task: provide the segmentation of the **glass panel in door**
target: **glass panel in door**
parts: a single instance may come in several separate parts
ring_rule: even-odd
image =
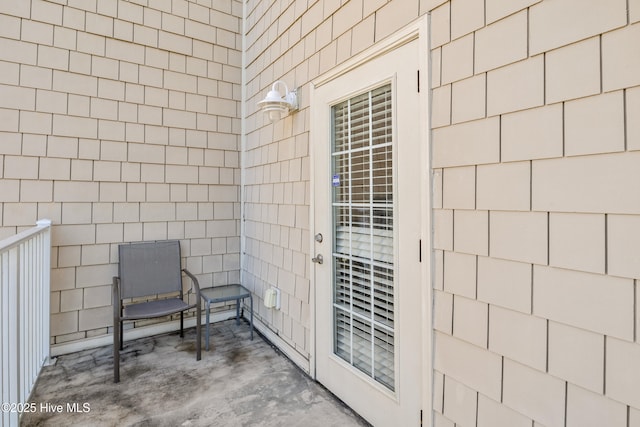
[[[353,97],[332,107],[332,128],[333,238],[333,292],[334,354],[391,390],[395,390],[394,355],[394,250],[393,227],[394,216],[393,185],[392,95],[390,83]]]

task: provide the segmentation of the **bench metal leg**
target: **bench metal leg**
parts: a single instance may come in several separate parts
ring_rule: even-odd
[[[209,339],[210,339],[209,335],[210,315],[210,303],[208,300],[206,303],[206,351],[210,350],[209,349]]]
[[[120,359],[119,361],[120,355],[120,325],[115,324],[119,320],[114,318],[113,339],[113,347],[114,369],[114,382],[117,383],[120,381],[119,371]]]

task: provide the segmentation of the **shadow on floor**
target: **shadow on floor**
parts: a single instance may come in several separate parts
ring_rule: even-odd
[[[121,354],[121,382],[114,385],[112,347],[108,346],[58,357],[54,365],[44,368],[31,399],[37,412],[23,414],[21,426],[280,426],[365,426],[369,425],[320,385],[311,379],[258,334],[250,341],[248,323],[236,325],[234,319],[212,325],[210,351],[203,351],[202,361],[195,361],[195,329],[186,330],[184,340],[174,333],[127,342]]]

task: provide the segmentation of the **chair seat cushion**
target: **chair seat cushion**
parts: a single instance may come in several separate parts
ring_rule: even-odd
[[[161,317],[176,313],[196,307],[196,304],[188,304],[179,298],[170,298],[168,299],[164,299],[126,305],[123,310],[122,320],[127,320],[144,319],[152,317]]]

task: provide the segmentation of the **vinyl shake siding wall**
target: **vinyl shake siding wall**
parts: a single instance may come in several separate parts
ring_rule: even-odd
[[[277,337],[277,344],[307,370],[313,364],[311,235],[310,153],[310,81],[430,12],[431,106],[433,194],[435,279],[433,284],[433,420],[435,426],[640,426],[640,96],[640,0],[171,0],[14,0],[0,2],[0,235],[10,235],[44,217],[53,218],[52,343],[66,343],[108,334],[111,323],[110,278],[117,270],[117,244],[124,241],[171,238],[183,239],[187,265],[207,285],[242,280],[256,294],[256,318]],[[279,78],[298,91],[300,110],[273,124],[255,106]],[[261,304],[264,291],[272,285],[282,289],[282,310],[268,310]],[[424,355],[424,369],[432,367],[431,355]]]
[[[52,218],[53,224],[51,331],[54,344],[107,334],[112,325],[111,277],[117,273],[117,246],[120,242],[173,238],[182,239],[186,266],[199,277],[203,286],[239,279],[240,181],[239,147],[241,80],[241,2],[229,0],[184,1],[62,0],[9,0],[0,2],[0,233],[4,236],[33,225],[38,218]]]
[[[245,44],[246,60],[246,138],[243,161],[244,234],[243,280],[258,295],[258,316],[299,356],[304,368],[309,369],[311,345],[310,314],[312,272],[310,258],[310,166],[309,162],[310,84],[312,80],[419,17],[418,1],[374,1],[366,0],[332,1],[327,0],[259,1],[246,1]],[[290,89],[298,88],[300,110],[281,120],[271,124],[257,108],[256,103],[264,98],[274,81],[283,79]],[[263,291],[272,286],[280,288],[282,295],[282,310],[265,309],[262,303]]]
[[[639,1],[555,0],[532,1],[454,0],[428,2],[431,15],[433,166],[436,182],[434,203],[436,270],[434,297],[435,361],[434,409],[436,426],[640,426],[640,344],[638,340],[638,280],[640,273],[640,161],[640,5]]]

